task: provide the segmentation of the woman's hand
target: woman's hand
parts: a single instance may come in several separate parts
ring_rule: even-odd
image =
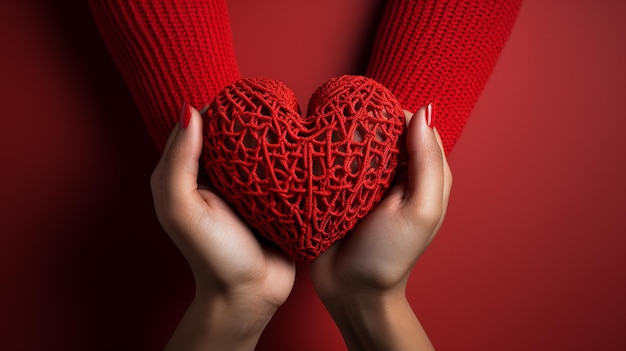
[[[185,104],[181,113],[181,123],[172,131],[162,156],[151,178],[151,184],[156,213],[160,223],[187,260],[195,277],[196,295],[170,341],[166,349],[179,350],[206,349],[253,350],[261,333],[279,306],[286,300],[293,286],[295,275],[295,265],[286,255],[261,245],[250,230],[221,198],[209,189],[198,184],[199,163],[203,142],[201,117],[197,110]]]
[[[405,290],[410,273],[414,265],[436,234],[444,219],[452,182],[452,177],[438,132],[430,127],[433,109],[429,106],[420,108],[413,116],[406,111],[408,123],[407,138],[408,164],[401,167],[395,184],[375,210],[363,219],[347,237],[330,248],[313,261],[312,278],[318,294],[341,331],[349,350],[430,350],[432,346],[406,299]]]

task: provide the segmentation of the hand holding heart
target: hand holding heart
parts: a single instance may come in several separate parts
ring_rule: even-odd
[[[408,164],[398,174],[396,183],[377,207],[358,223],[350,235],[328,249],[312,262],[311,274],[316,291],[342,333],[349,350],[433,350],[432,346],[406,298],[405,292],[410,273],[416,262],[433,239],[443,222],[445,215],[452,183],[452,176],[438,132],[429,127],[427,122],[431,113],[430,106],[420,108],[410,120],[407,133]]]
[[[281,252],[261,245],[249,228],[217,194],[198,184],[199,162],[202,149],[202,120],[199,112],[189,106],[190,118],[186,128],[176,125],[169,138],[162,156],[151,177],[151,185],[156,213],[161,224],[172,240],[187,260],[195,278],[196,292],[194,299],[171,339],[167,349],[178,350],[198,349],[225,350],[253,349],[262,331],[277,309],[286,299],[291,291],[295,277],[295,263]]]
[[[397,125],[397,105],[375,105],[370,97],[375,94],[369,89],[355,89],[360,97],[341,109],[326,108],[323,101],[341,101],[318,95],[316,116],[331,115],[331,119],[320,118],[298,121],[293,95],[285,94],[273,98],[268,106],[256,100],[254,113],[262,117],[270,107],[294,117],[285,133],[273,123],[274,129],[241,119],[224,129],[237,141],[231,145],[224,141],[222,151],[242,152],[260,145],[276,145],[279,138],[286,140],[304,135],[310,143],[337,144],[337,150],[323,152],[311,146],[289,162],[280,163],[273,176],[269,170],[235,168],[240,185],[250,186],[255,181],[269,178],[275,181],[277,195],[282,194],[279,180],[285,180],[289,172],[310,164],[312,179],[293,171],[291,175],[301,187],[287,188],[304,198],[308,185],[330,173],[333,181],[357,180],[366,186],[346,191],[342,185],[325,193],[318,188],[317,214],[327,211],[333,216],[348,208],[347,213],[358,212],[363,205],[378,204],[369,208],[347,237],[334,239],[313,262],[312,275],[317,292],[338,325],[351,349],[366,345],[379,345],[379,349],[392,349],[387,345],[428,345],[428,340],[403,296],[409,272],[440,226],[444,216],[451,184],[451,176],[438,135],[426,122],[428,108],[421,108],[410,120],[405,142],[401,137],[405,125]],[[293,285],[295,274],[294,262],[283,253],[262,244],[229,205],[213,191],[198,184],[199,160],[204,157],[206,168],[206,136],[203,132],[201,115],[193,108],[187,128],[176,126],[169,139],[162,157],[152,175],[151,183],[157,217],[168,234],[188,261],[195,277],[197,289],[195,298],[170,341],[173,348],[183,345],[213,349],[253,349],[262,331],[276,310],[287,298]],[[343,140],[330,129],[318,128],[334,118],[358,115],[366,121],[344,125]],[[294,198],[293,213],[303,213],[312,209],[310,200],[303,206]],[[347,202],[359,201],[359,206],[331,207],[337,203],[345,203],[355,191],[359,196]],[[402,162],[398,140],[406,143],[407,162]],[[231,99],[232,116],[236,107],[246,96]],[[381,185],[372,179],[382,175],[389,181]],[[375,321],[366,325],[349,325],[355,321]],[[390,154],[377,148],[386,143]],[[332,86],[326,86],[325,94],[334,91]],[[287,212],[276,212],[278,219]],[[278,150],[286,150],[287,145],[281,145]],[[336,189],[341,195],[333,197]]]

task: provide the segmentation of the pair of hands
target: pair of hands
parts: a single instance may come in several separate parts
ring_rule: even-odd
[[[165,230],[188,261],[196,281],[196,295],[169,342],[167,349],[178,350],[212,349],[221,350],[253,350],[263,330],[275,312],[290,294],[295,278],[295,264],[287,255],[261,244],[246,225],[218,195],[198,183],[199,162],[203,143],[201,115],[194,109],[186,106],[191,114],[187,127],[177,125],[170,136],[162,156],[151,177],[151,185],[157,217]],[[447,207],[452,178],[440,138],[436,130],[429,127],[432,111],[430,106],[420,108],[414,115],[406,111],[408,164],[401,167],[395,184],[380,204],[356,226],[350,235],[336,243],[312,262],[311,273],[315,289],[340,330],[349,349],[362,350],[427,350],[433,348],[406,299],[405,290],[411,270],[442,224]]]

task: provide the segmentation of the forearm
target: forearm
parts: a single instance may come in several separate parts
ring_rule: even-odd
[[[397,350],[434,350],[433,346],[407,300],[403,291],[380,294],[361,295],[357,294],[348,294],[325,302],[326,306],[341,332],[349,350],[386,350],[390,351]]]
[[[249,301],[242,301],[237,299],[203,294],[197,294],[193,300],[168,343],[165,350],[185,351],[190,350],[254,350],[260,336],[275,311],[259,310],[259,305]]]

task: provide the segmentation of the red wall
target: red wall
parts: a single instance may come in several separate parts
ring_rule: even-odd
[[[626,67],[626,3],[619,1],[590,1],[526,0],[510,41],[464,133],[449,159],[456,180],[445,225],[414,271],[408,292],[415,310],[439,350],[626,350],[626,181]],[[0,11],[0,99],[3,116],[0,144],[0,218],[0,349],[13,350],[160,350],[182,314],[193,292],[192,279],[183,259],[160,228],[153,213],[148,178],[158,158],[126,88],[100,40],[84,2],[3,1]],[[253,0],[230,0],[235,45],[243,74],[284,79],[305,102],[316,86],[334,75],[357,72],[363,64],[371,27],[382,1],[316,1],[314,6],[283,0],[266,7]],[[303,265],[291,297],[269,326],[258,350],[344,350],[340,336],[313,291]]]

